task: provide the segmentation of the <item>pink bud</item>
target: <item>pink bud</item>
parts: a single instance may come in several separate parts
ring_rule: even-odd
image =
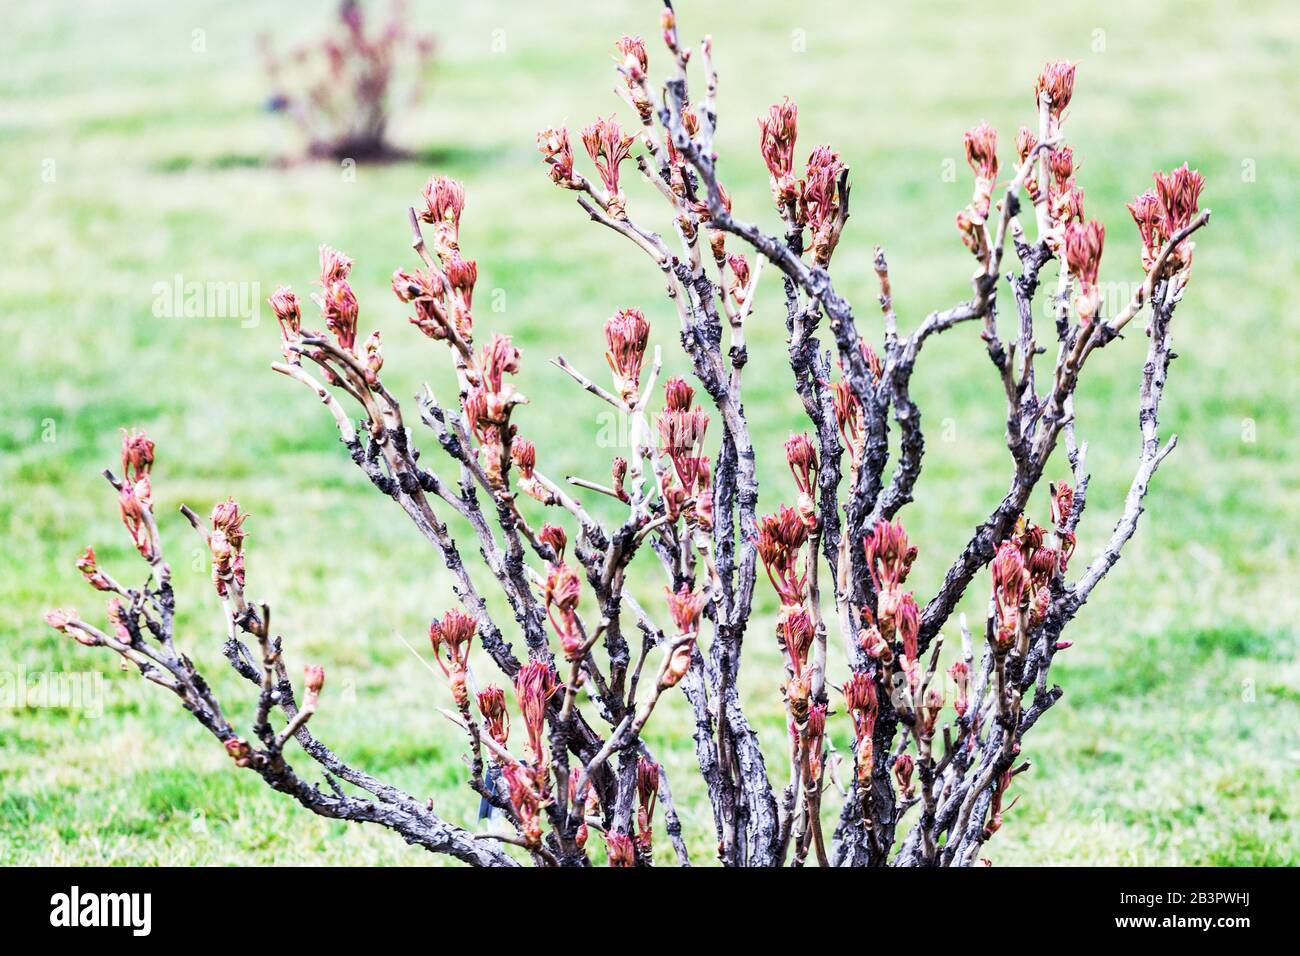
[[[895,759],[893,770],[903,796],[909,799],[914,795],[912,780],[915,765],[914,758],[908,754],[902,754]]]
[[[322,311],[328,328],[335,336],[341,349],[351,352],[355,346],[359,305],[356,297],[347,281],[342,279],[331,281],[326,287],[322,301]]]
[[[325,680],[325,672],[323,667],[319,665],[309,665],[304,668],[305,686],[309,694],[319,694],[323,688]]]
[[[76,612],[72,610],[58,609],[53,609],[46,612],[45,617],[46,623],[61,633],[68,633],[69,624],[76,619]]]
[[[621,310],[605,324],[604,330],[607,347],[606,358],[613,373],[615,388],[624,401],[630,404],[635,401],[639,387],[639,378],[648,341],[650,326],[641,310],[633,308]]]
[[[344,280],[348,277],[353,264],[351,259],[326,245],[321,245],[320,250],[320,281],[322,286],[328,289],[333,283]]]
[[[137,482],[149,475],[154,459],[155,443],[148,439],[143,431],[123,429],[122,450],[122,466],[125,479],[133,483]]]
[[[553,182],[562,187],[570,189],[582,188],[580,180],[574,176],[574,160],[567,129],[562,127],[544,129],[538,132],[537,137],[538,147],[550,169],[550,176]]]
[[[665,588],[670,613],[679,634],[686,635],[693,635],[698,633],[702,610],[707,602],[704,594],[694,594],[685,583],[675,592]]]
[[[604,184],[609,212],[616,218],[625,218],[624,201],[619,182],[619,165],[630,155],[631,147],[635,140],[635,135],[624,135],[618,121],[612,116],[597,121],[582,131],[583,143]]]
[[[629,868],[635,866],[635,854],[633,842],[630,837],[625,834],[611,830],[606,832],[605,837],[609,867]]]
[[[1100,304],[1100,292],[1096,285],[1105,236],[1104,225],[1094,220],[1084,223],[1071,223],[1066,226],[1064,234],[1064,248],[1066,261],[1071,272],[1079,280],[1079,291],[1075,298],[1075,305],[1081,324],[1087,324],[1094,319]]]
[[[1072,97],[1075,78],[1076,65],[1066,61],[1054,61],[1046,64],[1036,82],[1034,90],[1036,103],[1045,92],[1050,100],[1050,113],[1058,122],[1063,112],[1068,106]]]
[[[992,180],[996,178],[999,166],[997,155],[997,130],[983,122],[964,133],[965,150],[968,163],[977,176],[983,179]]]
[[[112,585],[104,574],[98,569],[95,554],[93,548],[88,546],[83,554],[76,562],[76,567],[91,586],[101,591],[113,590]]]
[[[536,448],[532,441],[516,437],[511,446],[511,455],[513,463],[524,479],[532,479],[536,461]]]
[[[477,693],[477,704],[486,724],[489,736],[503,747],[507,743],[509,734],[509,716],[505,703],[504,690],[494,685],[489,685]]]
[[[559,688],[555,675],[548,665],[540,661],[530,660],[522,666],[515,676],[514,684],[518,705],[528,734],[530,759],[540,765],[544,755],[543,738],[545,716],[547,703]]]
[[[555,554],[556,561],[562,562],[567,544],[567,536],[563,528],[546,522],[539,533],[539,540],[551,547]]]
[[[773,197],[779,206],[795,201],[797,189],[793,176],[793,159],[795,142],[797,137],[797,106],[786,97],[781,103],[771,106],[766,115],[758,118],[760,130],[760,152],[769,171]]]

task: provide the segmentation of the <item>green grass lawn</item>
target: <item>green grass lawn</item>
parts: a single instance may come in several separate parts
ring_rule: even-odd
[[[404,213],[432,172],[464,179],[469,197],[461,244],[479,263],[477,326],[509,332],[524,349],[522,430],[536,440],[546,472],[603,475],[613,450],[600,446],[601,409],[546,361],[558,353],[599,374],[602,321],[619,306],[642,305],[674,371],[685,373],[661,281],[640,253],[592,223],[546,177],[532,143],[537,128],[564,121],[574,128],[615,109],[612,43],[624,31],[649,36],[654,78],[666,74],[654,3],[414,3],[441,43],[426,101],[394,119],[394,137],[418,158],[345,174],[335,164],[276,164],[298,148],[292,130],[260,108],[266,92],[253,52],[254,36],[273,29],[282,43],[317,32],[334,4],[273,4],[92,0],[13,7],[0,46],[0,219],[4,224],[0,319],[8,353],[0,402],[0,691],[25,675],[90,675],[103,713],[0,698],[0,863],[436,863],[386,831],[320,820],[239,770],[167,693],[47,628],[40,615],[54,605],[100,611],[72,564],[87,543],[115,575],[134,581],[141,573],[99,470],[116,462],[120,426],[142,425],[159,444],[154,488],[179,597],[178,637],[242,728],[252,721],[251,694],[221,658],[222,620],[198,543],[175,509],[235,495],[250,512],[249,594],[271,601],[293,665],[324,663],[330,679],[313,728],[347,760],[431,800],[449,820],[473,822],[460,735],[436,713],[449,695],[407,649],[451,599],[447,575],[410,523],[351,466],[322,407],[269,367],[279,349],[274,319],[157,317],[154,286],[182,281],[258,283],[262,299],[282,281],[309,292],[321,241],[353,255],[364,330],[380,327],[387,345],[386,382],[399,397],[447,381],[445,351],[412,331],[387,285],[393,268],[413,265]],[[1213,223],[1199,238],[1194,277],[1175,321],[1177,349],[1161,423],[1181,441],[1157,476],[1137,538],[1070,632],[1076,644],[1052,672],[1067,694],[1030,737],[1021,799],[986,852],[998,864],[1294,864],[1300,856],[1300,672],[1295,655],[1300,572],[1296,210],[1300,205],[1300,21],[1285,2],[1000,6],[682,1],[679,12],[687,38],[713,33],[721,76],[719,152],[738,210],[773,227],[753,117],[784,93],[800,103],[801,150],[829,141],[854,168],[854,216],[837,257],[837,282],[876,337],[871,247],[886,247],[903,327],[966,296],[971,265],[951,223],[970,193],[960,134],[984,118],[1002,130],[1004,169],[1017,126],[1030,120],[1035,73],[1049,57],[1081,61],[1068,127],[1091,214],[1109,225],[1103,280],[1138,281],[1138,240],[1122,203],[1149,184],[1151,171],[1189,161],[1206,175]],[[902,515],[922,553],[911,578],[923,598],[1007,483],[999,386],[972,325],[928,344],[913,385],[931,431],[916,501]],[[1135,331],[1095,358],[1076,409],[1094,475],[1079,550],[1087,558],[1109,533],[1131,476],[1137,448],[1136,393],[1145,344]],[[765,511],[792,493],[779,442],[805,425],[785,368],[779,288],[770,280],[751,324],[747,395]],[[713,826],[694,768],[689,715],[674,696],[646,734],[666,762],[696,860],[709,862]],[[760,586],[760,618],[750,632],[743,689],[771,756],[780,753],[783,730],[770,592]],[[667,229],[652,191],[629,176],[632,214]],[[975,617],[988,597],[983,575],[962,606]],[[636,586],[654,603],[661,584],[649,573]],[[846,720],[832,734],[847,749]]]

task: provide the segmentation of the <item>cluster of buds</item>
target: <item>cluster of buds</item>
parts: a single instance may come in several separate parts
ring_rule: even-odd
[[[232,586],[242,592],[245,576],[243,545],[245,534],[242,525],[248,514],[242,512],[232,497],[215,505],[210,516],[211,529],[208,534],[208,546],[213,559],[213,582],[219,596],[226,597]]]
[[[806,222],[811,232],[810,247],[815,263],[824,269],[828,264],[840,237],[844,223],[841,217],[841,207],[845,197],[841,195],[840,182],[846,167],[837,153],[828,146],[822,145],[814,148],[809,158],[800,196],[800,218]]]
[[[631,308],[618,311],[603,327],[607,346],[606,358],[612,372],[616,392],[628,406],[635,404],[640,385],[640,375],[649,337],[650,325],[640,309]]]
[[[645,43],[641,37],[624,35],[616,43],[616,48],[622,59],[620,66],[625,79],[628,98],[643,123],[649,122],[653,114],[653,103],[646,94],[644,81],[648,70],[648,58]]]
[[[912,592],[900,592],[897,588],[878,594],[878,605],[882,610],[874,617],[869,608],[864,608],[865,627],[859,632],[859,644],[870,657],[879,661],[888,668],[894,663],[894,641],[901,643],[901,668],[911,689],[915,691],[920,677],[918,640],[920,625],[920,611]]]
[[[970,204],[957,214],[956,221],[958,230],[964,244],[982,262],[988,254],[988,239],[984,228],[990,211],[993,190],[999,166],[997,155],[997,132],[985,122],[963,134],[967,162],[975,174],[975,186]]]
[[[601,179],[606,191],[605,202],[609,214],[616,219],[626,218],[625,199],[620,187],[619,176],[619,165],[630,155],[631,147],[635,140],[635,135],[625,135],[618,121],[612,116],[600,119],[582,131],[583,143]]]
[[[518,486],[526,494],[545,505],[550,506],[558,503],[558,496],[536,475],[536,447],[532,441],[516,437],[511,444],[511,460],[519,473]]]
[[[768,170],[772,197],[787,226],[799,231],[806,225],[811,231],[809,245],[816,265],[823,268],[827,266],[838,243],[844,224],[843,207],[847,199],[847,188],[844,184],[844,174],[847,168],[837,153],[827,145],[816,146],[809,154],[803,179],[796,180],[794,173],[794,150],[797,137],[797,106],[786,97],[781,103],[772,105],[758,120],[760,131],[760,153]]]
[[[544,778],[539,770],[519,761],[511,761],[502,767],[501,775],[506,784],[508,798],[519,820],[522,838],[527,847],[536,848],[541,844],[541,811],[547,800],[542,783]]]
[[[549,168],[549,176],[555,184],[567,189],[579,190],[585,187],[585,181],[580,174],[575,174],[573,154],[567,127],[541,129],[537,134],[537,146]]]
[[[478,708],[489,736],[503,748],[508,741],[510,726],[509,714],[506,707],[504,691],[497,685],[489,685],[476,694]]]
[[[450,333],[453,328],[446,300],[448,286],[437,272],[420,270],[412,272],[399,269],[392,276],[392,289],[399,300],[414,307],[415,313],[408,321],[426,336],[435,340],[444,340],[450,337]]]
[[[638,799],[636,841],[636,848],[643,861],[648,862],[652,857],[653,820],[658,794],[660,775],[660,764],[640,754],[637,765],[637,793]]]
[[[681,377],[674,377],[665,382],[665,406],[658,417],[657,422],[663,453],[672,461],[677,485],[663,490],[669,517],[674,519],[685,508],[687,520],[706,531],[712,528],[712,507],[710,461],[703,453],[703,442],[709,419],[701,407],[692,407],[694,391]]]
[[[528,761],[540,768],[544,763],[544,748],[543,739],[546,710],[551,697],[558,691],[559,686],[552,668],[542,661],[530,660],[523,665],[515,675],[514,684],[517,701],[527,734],[526,755]]]
[[[391,287],[400,301],[414,305],[416,314],[409,319],[423,334],[436,340],[457,339],[466,347],[472,342],[473,321],[472,312],[473,293],[477,280],[477,263],[462,257],[459,245],[459,226],[465,200],[464,187],[460,182],[446,177],[435,177],[426,184],[423,193],[424,207],[418,218],[434,226],[434,247],[441,264],[441,272],[432,266],[426,271],[395,270]]]
[[[459,257],[459,224],[465,201],[464,187],[460,182],[444,176],[432,178],[423,189],[425,207],[418,218],[434,227],[435,249],[441,259],[449,261]]]
[[[700,627],[701,615],[708,598],[702,593],[694,593],[684,582],[677,591],[665,590],[669,610],[680,639],[673,645],[668,659],[661,670],[659,683],[662,688],[674,686],[683,678],[689,669],[692,655]]]
[[[1076,169],[1072,148],[1068,146],[1058,146],[1049,155],[1048,207],[1050,224],[1045,239],[1052,250],[1059,253],[1067,231],[1072,224],[1084,223],[1083,190],[1076,182],[1074,173]]]
[[[779,640],[785,651],[791,676],[785,687],[785,693],[792,717],[801,725],[808,717],[811,691],[811,670],[808,666],[808,658],[815,636],[814,625],[807,611],[802,607],[782,616],[777,628]]]
[[[1081,325],[1088,325],[1096,318],[1101,302],[1101,294],[1097,282],[1105,235],[1104,225],[1094,220],[1084,222],[1071,222],[1065,226],[1063,242],[1066,262],[1071,273],[1076,278],[1078,285],[1074,305]]]
[[[1049,486],[1052,493],[1051,508],[1056,531],[1050,536],[1043,528],[1022,518],[1018,521],[1012,537],[1002,545],[995,560],[1001,559],[1003,565],[995,568],[995,608],[998,620],[998,644],[1009,648],[1017,635],[1024,637],[1043,622],[1051,606],[1051,583],[1057,575],[1065,572],[1076,545],[1076,535],[1064,527],[1072,506],[1073,488],[1063,481]],[[1000,604],[997,599],[999,583],[1005,584],[1006,600]],[[1020,570],[1020,582],[1015,579],[1017,565]],[[1018,599],[1020,604],[1013,608],[1011,602]]]
[[[347,280],[352,267],[352,259],[323,244],[320,248],[320,282],[322,293],[315,297],[329,330],[334,334],[340,349],[351,354],[355,348],[359,307],[356,296]]]
[[[1021,518],[1011,538],[1001,544],[990,566],[993,578],[994,620],[993,634],[995,650],[1003,654],[1019,643],[1022,653],[1031,630],[1041,624],[1050,608],[1052,579],[1064,569],[1074,545],[1073,535],[1060,539],[1063,546],[1059,548],[1049,544],[1044,529]]]
[[[900,642],[902,648],[901,667],[910,687],[915,691],[920,677],[918,641],[920,625],[920,612],[912,592],[903,592],[902,586],[917,555],[917,549],[909,544],[907,534],[901,523],[882,520],[866,535],[863,543],[865,558],[876,594],[876,611],[873,617],[869,608],[865,610],[865,626],[859,634],[859,644],[866,653],[888,667],[893,661],[894,642]]]
[[[449,681],[454,701],[463,714],[468,714],[469,700],[467,685],[469,654],[472,640],[477,630],[477,623],[473,617],[457,609],[447,611],[441,620],[435,619],[430,623],[429,636],[435,659]]]
[[[586,643],[577,611],[580,595],[581,582],[577,572],[560,559],[548,565],[548,571],[544,585],[543,594],[547,615],[560,640],[567,659],[576,661],[583,655]]]
[[[792,207],[798,198],[799,190],[793,175],[794,149],[797,133],[797,106],[786,97],[781,103],[772,105],[766,114],[758,118],[760,133],[760,152],[769,172],[772,196],[778,207],[784,211]]]
[[[990,566],[993,584],[995,623],[993,635],[995,647],[1000,653],[1006,653],[1015,644],[1020,633],[1022,618],[1022,606],[1026,598],[1029,578],[1020,549],[1012,541],[1005,541],[1000,546]]]
[[[518,373],[521,354],[508,336],[495,332],[489,343],[482,348],[469,374],[472,387],[466,399],[466,412],[474,411],[471,426],[480,431],[488,427],[507,425],[510,413],[515,405],[523,403],[524,399],[503,376]]]
[[[778,513],[761,516],[758,521],[756,549],[768,576],[781,602],[782,617],[803,608],[808,567],[801,568],[801,551],[808,538],[808,528],[798,511],[782,504]]]
[[[1036,179],[1025,181],[1036,202],[1041,198],[1039,186],[1046,186],[1047,228],[1043,237],[1050,249],[1059,255],[1065,239],[1065,232],[1070,224],[1084,222],[1083,201],[1085,194],[1074,178],[1075,166],[1072,150],[1067,146],[1055,145],[1048,156],[1048,182],[1040,185]],[[1077,65],[1066,61],[1054,61],[1046,64],[1035,82],[1034,95],[1036,108],[1047,107],[1045,130],[1048,142],[1058,142],[1064,113],[1072,97]],[[1022,162],[1035,144],[1035,138],[1023,128],[1017,146]]]
[[[151,564],[161,557],[161,546],[152,516],[152,500],[150,474],[154,458],[154,443],[141,432],[123,430],[122,459],[123,474],[119,494],[119,507],[122,520],[138,552]]]
[[[297,297],[288,286],[280,286],[268,300],[280,326],[282,341],[282,349],[285,360],[290,364],[300,364],[300,356],[292,347],[301,341],[301,308]]]
[[[878,711],[877,693],[872,678],[864,672],[854,671],[842,687],[846,705],[853,723],[857,764],[857,779],[861,788],[865,788],[870,779],[873,765],[873,737]]]
[[[819,463],[816,448],[807,434],[790,435],[784,446],[786,458],[799,493],[796,508],[803,522],[810,532],[815,531],[819,524],[815,500]]]
[[[635,867],[635,849],[633,841],[628,835],[611,829],[606,831],[605,838],[609,867]]]
[[[880,520],[863,540],[864,553],[872,583],[877,593],[877,618],[882,632],[888,640],[899,632],[898,610],[904,604],[901,588],[918,553],[917,547],[910,545],[906,531],[900,521]]]
[[[1188,225],[1199,210],[1199,198],[1204,186],[1204,178],[1198,171],[1192,170],[1185,164],[1169,173],[1154,173],[1155,188],[1138,196],[1128,207],[1142,238],[1142,262],[1145,270],[1150,271],[1164,246],[1177,232]],[[1165,275],[1174,275],[1190,266],[1194,245],[1190,239],[1184,239],[1171,253],[1166,262]]]

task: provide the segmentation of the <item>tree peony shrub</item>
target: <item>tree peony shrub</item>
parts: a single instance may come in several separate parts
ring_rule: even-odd
[[[884,253],[875,251],[881,317],[862,321],[836,287],[830,271],[849,216],[850,171],[831,147],[799,148],[797,106],[783,99],[758,119],[759,146],[782,229],[771,234],[738,215],[718,177],[714,147],[716,77],[708,37],[688,51],[667,3],[661,25],[671,76],[653,87],[643,40],[618,41],[620,90],[635,120],[598,119],[574,138],[560,127],[537,136],[548,174],[592,220],[637,247],[665,277],[693,380],[661,379],[661,353],[642,309],[628,305],[604,324],[609,377],[556,360],[590,402],[608,404],[630,420],[630,454],[608,461],[609,477],[553,481],[513,378],[524,358],[508,337],[477,326],[472,309],[477,270],[458,242],[466,195],[460,183],[435,177],[409,216],[419,264],[393,273],[393,293],[412,310],[411,324],[453,363],[459,394],[444,404],[426,389],[417,410],[450,471],[439,472],[419,455],[405,410],[384,384],[380,334],[362,335],[346,255],[321,247],[320,331],[288,288],[274,294],[284,358],[273,366],[324,403],[353,462],[420,530],[454,582],[459,607],[435,608],[428,639],[448,689],[441,711],[464,732],[470,786],[508,823],[500,832],[476,832],[440,817],[438,807],[356,769],[312,734],[311,716],[328,702],[324,670],[312,666],[297,680],[266,607],[246,599],[244,512],[230,499],[204,517],[182,510],[209,550],[226,624],[225,655],[257,696],[254,722],[236,728],[175,638],[173,593],[152,497],[154,446],[142,433],[125,434],[120,475],[108,473],[128,532],[150,571],[143,584],[130,588],[98,567],[92,549],[78,563],[89,584],[108,596],[107,625],[55,610],[48,622],[84,645],[108,647],[176,696],[240,766],[322,816],[384,825],[411,842],[475,865],[586,866],[599,845],[611,866],[649,865],[656,839],[668,839],[683,866],[690,862],[667,775],[641,735],[665,695],[683,694],[694,714],[694,753],[711,808],[719,860],[727,866],[974,865],[1014,802],[1025,736],[1063,693],[1049,678],[1066,628],[1133,536],[1148,483],[1176,440],[1161,441],[1156,421],[1172,355],[1172,319],[1190,276],[1202,178],[1185,166],[1164,174],[1129,206],[1143,241],[1141,285],[1118,314],[1104,315],[1098,281],[1106,231],[1086,216],[1063,121],[1074,92],[1075,66],[1049,63],[1035,85],[1031,123],[1016,136],[1014,163],[1001,164],[996,131],[982,124],[965,135],[974,189],[955,226],[974,263],[971,298],[900,330]],[[909,573],[919,548],[900,519],[924,462],[922,416],[908,389],[913,370],[930,337],[973,323],[1004,394],[1010,479],[932,594],[913,591]],[[1136,395],[1141,451],[1120,520],[1091,563],[1076,555],[1076,527],[1088,500],[1088,476],[1072,400],[1082,373],[1146,309],[1147,356]],[[748,326],[762,275],[775,275],[784,288],[791,380],[808,425],[779,449],[753,447],[744,400]],[[789,730],[784,749],[764,752],[736,691],[747,642],[775,640],[785,661],[780,707]],[[632,166],[673,211],[675,236],[656,235],[628,215],[624,192]],[[986,565],[992,574],[987,617],[973,634],[953,610]],[[663,601],[643,606],[625,588],[635,559],[663,572]],[[759,495],[756,454],[784,454],[791,479]],[[1034,322],[1044,267],[1059,262],[1048,330]],[[771,588],[780,606],[773,632],[751,620],[756,588]],[[618,500],[622,520],[602,525],[582,503],[600,495]],[[469,650],[477,644],[501,671],[496,683],[471,674]],[[495,617],[475,580],[495,580],[513,619]],[[953,665],[938,673],[944,627],[961,641]],[[526,518],[519,495],[535,498],[552,518],[539,526]],[[841,687],[826,676],[831,647],[849,663]],[[828,726],[852,732],[852,754],[835,752]],[[822,809],[830,786],[844,794],[837,816]],[[474,533],[458,541],[445,522],[456,514]],[[482,561],[490,574],[470,576],[466,561]],[[323,787],[299,767],[317,763]]]
[[[387,23],[375,33],[368,32],[365,13],[359,0],[341,0],[338,13],[339,27],[329,34],[282,57],[275,53],[269,38],[262,38],[260,46],[267,73],[274,87],[269,103],[271,109],[289,116],[305,139],[308,155],[317,158],[366,160],[380,160],[401,155],[387,140],[389,119],[399,98],[408,104],[418,100],[421,90],[421,73],[434,52],[433,37],[415,31],[405,1],[392,0]]]

